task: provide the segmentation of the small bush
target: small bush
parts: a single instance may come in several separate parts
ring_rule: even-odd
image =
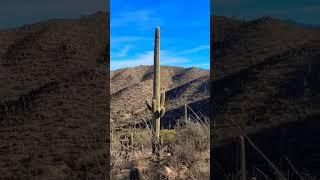
[[[188,169],[188,175],[194,177],[201,177],[203,172],[201,168],[204,164],[209,163],[205,161],[207,161],[210,148],[210,126],[209,122],[191,121],[187,121],[183,127],[178,127],[175,132],[176,132],[176,139],[173,145],[173,155],[171,158],[171,162],[175,167],[177,169],[183,168],[185,165]]]
[[[176,140],[176,131],[174,130],[169,130],[165,129],[160,131],[160,136],[163,140],[163,143],[166,144],[170,144],[175,142]]]
[[[177,145],[182,146],[190,145],[194,146],[195,150],[201,152],[210,149],[210,126],[209,122],[191,121],[189,121],[185,123],[185,127],[182,128],[180,127],[177,128]]]
[[[150,143],[151,141],[150,136],[148,130],[144,129],[137,129],[134,133],[134,144],[141,145],[145,146],[143,147],[147,147],[151,146]]]

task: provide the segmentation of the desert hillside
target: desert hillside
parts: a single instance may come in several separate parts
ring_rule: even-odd
[[[320,29],[302,27],[269,17],[264,17],[251,21],[242,21],[220,16],[211,16],[211,32],[216,37],[211,39],[211,53],[214,54],[211,66],[213,74],[212,91],[213,109],[214,133],[215,146],[220,147],[225,142],[230,141],[241,133],[231,120],[237,122],[247,133],[252,135],[263,150],[277,162],[285,154],[301,169],[308,169],[310,173],[316,174],[320,169],[314,165],[320,163],[319,153],[317,144],[304,143],[303,138],[307,142],[311,141],[308,131],[317,132],[313,129],[308,129],[313,125],[320,130],[315,120],[320,118],[319,100],[320,80],[319,76],[320,68]],[[234,153],[234,149],[229,150],[229,155],[223,155],[227,150],[217,148],[214,159],[224,162],[225,168],[231,167],[225,160],[232,157],[230,151]],[[267,168],[258,160],[260,155],[250,153],[247,161],[261,168]],[[300,150],[295,149],[296,145],[309,151],[302,154]],[[312,159],[312,161],[304,161],[300,159]],[[320,140],[314,136],[314,142]],[[269,149],[272,145],[273,150]]]
[[[150,100],[152,96],[153,70],[153,66],[140,66],[133,68],[127,68],[118,70],[111,72],[111,83],[110,81],[111,89],[111,123],[114,128],[121,126],[125,126],[129,124],[133,124],[141,122],[140,120],[144,119],[151,114],[147,109],[145,102],[145,100]],[[179,67],[161,66],[161,90],[166,92],[166,113],[162,120],[162,125],[167,127],[175,124],[177,120],[183,117],[183,110],[184,104],[188,104],[197,111],[201,112],[208,116],[208,111],[209,89],[208,85],[209,77],[209,71],[195,68],[183,68]]]
[[[0,30],[0,119],[0,142],[1,146],[0,169],[2,178],[30,179],[36,178],[75,179],[84,177],[98,179],[105,176],[107,163],[105,162],[106,150],[105,144],[106,140],[106,132],[107,106],[106,99],[109,86],[106,81],[110,77],[105,77],[109,66],[109,48],[107,32],[109,21],[109,14],[101,11],[87,16],[83,16],[79,19],[54,19],[11,29]]]
[[[151,114],[146,105],[145,101],[152,99],[153,75],[153,66],[140,66],[136,67],[121,69],[111,72],[111,138],[111,179],[130,179],[135,175],[139,174],[144,179],[162,179],[208,179],[210,174],[209,167],[210,156],[209,158],[210,125],[207,120],[208,113],[209,89],[209,71],[196,68],[186,68],[167,66],[161,66],[160,74],[161,90],[166,92],[166,99],[165,103],[166,113],[161,119],[162,130],[159,132],[161,140],[160,150],[158,155],[152,153],[150,127],[145,124],[151,118]],[[192,108],[188,108],[188,116],[192,121],[185,121],[184,126],[175,126],[180,119],[184,118],[184,105],[187,104]],[[206,116],[201,118],[202,121],[193,121],[196,120],[195,116],[202,116]],[[129,139],[125,139],[130,135],[130,143],[124,143]]]

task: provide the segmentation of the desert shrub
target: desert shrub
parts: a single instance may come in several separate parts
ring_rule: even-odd
[[[173,148],[173,157],[172,155],[173,164],[178,168],[182,165],[189,167],[196,165],[195,163],[196,163],[199,158],[199,154],[197,153],[194,145],[190,143],[189,145],[188,143],[183,146],[181,144],[179,145],[175,145]]]
[[[143,151],[137,151],[136,157],[131,157],[142,163],[142,167],[147,166],[145,170],[142,170],[140,175],[147,179],[152,179],[162,173],[164,167],[168,167],[181,178],[185,179],[200,179],[209,176],[203,173],[207,171],[210,145],[210,124],[206,121],[188,121],[182,126],[177,126],[176,129],[164,129],[160,131],[160,136],[163,140],[165,149],[169,151],[164,151],[163,157],[160,161],[152,158],[145,159],[146,153],[151,151],[150,129],[146,128],[127,129],[123,129],[115,135],[115,142],[118,142],[121,135],[133,133],[134,139],[134,146],[138,148],[143,144]],[[128,177],[130,173],[125,173],[121,171],[137,166],[131,166],[130,163],[123,160],[119,156],[115,156],[111,158],[114,163],[112,174],[118,177],[122,174],[127,174]],[[116,143],[112,146],[112,150],[117,150],[119,145]],[[170,152],[172,153],[165,153]]]
[[[184,127],[178,127],[176,131],[176,133],[177,145],[182,146],[190,145],[194,146],[195,150],[199,152],[200,151],[201,152],[206,150],[210,148],[210,126],[209,122],[205,121],[206,122],[196,121],[189,121],[187,122],[186,122]]]
[[[160,135],[163,140],[163,143],[166,144],[171,144],[175,142],[176,138],[176,132],[177,131],[173,130],[164,129],[160,131]]]
[[[176,169],[180,169],[187,166],[188,171],[187,173],[190,178],[200,177],[202,172],[201,171],[201,167],[208,162],[206,162],[208,158],[208,153],[210,149],[210,125],[208,121],[203,122],[199,121],[189,121],[185,122],[184,126],[177,127],[175,134],[175,141],[173,145],[172,143],[173,149],[173,154],[171,158],[171,163]]]
[[[150,143],[151,141],[150,136],[148,130],[144,129],[137,129],[133,132],[134,136],[134,144],[139,145],[139,146],[142,145],[145,147],[147,147],[151,146]]]

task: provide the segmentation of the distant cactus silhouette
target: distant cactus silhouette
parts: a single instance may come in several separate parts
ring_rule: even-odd
[[[153,153],[159,142],[160,130],[160,119],[165,113],[164,102],[165,104],[165,94],[164,92],[160,94],[160,42],[160,29],[161,28],[157,27],[155,33],[154,57],[154,67],[153,88],[153,97],[151,103],[150,103],[147,99],[146,104],[148,108],[153,114],[152,126],[153,128],[153,137],[152,141],[153,145]]]
[[[245,165],[246,167],[245,163],[246,165],[245,161],[246,157],[245,159],[245,146],[244,137],[242,136],[239,137],[240,143],[240,178],[241,176],[240,180],[246,180],[246,168]]]
[[[187,105],[186,103],[184,106],[184,116],[185,122],[184,122],[185,124],[188,120],[188,117],[187,112],[188,114]]]

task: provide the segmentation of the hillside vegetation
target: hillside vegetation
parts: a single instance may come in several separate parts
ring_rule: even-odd
[[[275,162],[279,162],[283,155],[288,156],[298,169],[306,173],[319,175],[319,167],[314,164],[320,164],[318,146],[315,142],[319,140],[315,135],[312,136],[308,133],[320,130],[315,119],[319,119],[319,94],[320,84],[319,80],[320,60],[320,29],[314,28],[310,29],[269,17],[264,17],[251,21],[242,21],[220,16],[211,16],[211,30],[215,37],[211,39],[211,52],[213,56],[211,67],[213,74],[212,90],[213,120],[216,126],[212,126],[214,134],[213,145],[215,150],[213,159],[220,162],[226,173],[235,173],[235,162],[231,160],[237,149],[231,147],[230,143],[234,144],[234,138],[242,134],[240,129],[235,126],[232,120],[240,124],[241,128],[254,139],[256,144]],[[270,174],[270,168],[264,160],[248,145],[248,152],[247,160],[250,165],[246,171],[253,172],[251,165],[256,166]],[[221,179],[225,178],[221,169],[215,173],[219,174]],[[310,128],[311,123],[315,125]],[[305,161],[301,159],[310,159]],[[305,150],[304,154],[301,149]]]
[[[107,115],[106,91],[109,87],[105,77],[109,66],[107,36],[107,29],[109,14],[102,12],[98,12],[91,15],[84,16],[79,19],[55,19],[6,30],[0,30],[0,141],[0,166],[1,178],[8,179],[70,179],[89,178],[100,179],[105,177],[107,172],[106,152],[105,141],[106,143]]]

